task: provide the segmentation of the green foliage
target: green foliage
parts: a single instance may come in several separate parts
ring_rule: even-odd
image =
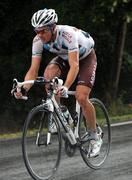
[[[30,1],[6,0],[0,0],[0,19],[1,27],[0,31],[1,35],[0,62],[0,79],[1,83],[0,106],[0,123],[2,128],[4,127],[10,126],[8,129],[12,128],[12,126],[21,127],[28,111],[35,105],[39,103],[42,95],[42,90],[39,88],[33,88],[30,92],[30,100],[27,102],[17,101],[10,97],[10,92],[12,85],[12,79],[17,78],[21,81],[23,80],[24,76],[30,65],[31,57],[31,51],[32,37],[35,35],[31,26],[30,21],[33,13],[39,9],[48,8],[55,8],[59,18],[59,24],[67,24],[72,25],[87,31],[92,35],[95,41],[95,46],[98,62],[98,66],[95,86],[94,87],[94,95],[102,99],[108,94],[110,89],[107,88],[109,84],[115,50],[115,42],[119,18],[123,15],[129,23],[126,37],[126,41],[124,57],[119,88],[119,97],[122,93],[123,102],[132,102],[132,83],[131,79],[132,69],[132,43],[131,39],[132,35],[132,21],[131,23],[132,14],[130,0],[100,0],[96,1],[80,0],[47,0],[38,0],[40,1],[33,0],[31,4]],[[112,113],[114,114],[122,112],[124,108],[123,103],[119,101],[116,105],[115,101],[110,107]],[[45,53],[39,74],[42,75],[45,67],[51,58],[53,56],[45,55]],[[116,109],[118,107],[122,108],[122,111]]]
[[[131,73],[132,71],[132,55],[126,52],[124,54],[124,66],[121,68],[128,73]]]
[[[126,52],[124,52],[123,60],[122,71],[120,79],[119,87],[120,91],[119,91],[122,97],[123,102],[130,103],[132,102],[132,92],[131,94],[132,90],[132,55]]]
[[[118,98],[116,101],[112,101],[110,105],[109,106],[109,112],[110,116],[115,116],[119,115],[119,116],[123,115],[132,114],[132,104],[124,104],[122,100],[120,99],[122,98]]]

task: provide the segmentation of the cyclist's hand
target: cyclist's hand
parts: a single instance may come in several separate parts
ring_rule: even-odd
[[[22,95],[23,96],[21,92],[14,92],[14,97],[17,99],[22,99]]]
[[[68,93],[68,88],[64,86],[62,86],[58,88],[57,93],[59,96],[64,97],[68,97],[67,91]]]
[[[22,86],[20,89],[15,88],[17,89],[11,91],[11,94],[14,95],[15,98],[18,99],[22,99],[27,100],[28,99],[27,94],[26,88],[25,90]]]

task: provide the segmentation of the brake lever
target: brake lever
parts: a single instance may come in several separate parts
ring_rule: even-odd
[[[55,77],[53,81],[54,85],[59,87],[60,86],[64,85],[63,84],[63,80],[58,78],[59,77]]]
[[[17,79],[13,79],[13,86],[11,91],[11,95],[14,96],[14,93],[18,91],[18,92],[21,91],[21,87],[16,86],[18,85],[18,80]],[[28,100],[28,97],[26,96],[22,96],[22,98],[20,99],[27,100]]]
[[[16,80],[18,79],[13,79],[13,87],[12,85],[11,95],[13,96],[15,91],[16,91],[18,81]]]

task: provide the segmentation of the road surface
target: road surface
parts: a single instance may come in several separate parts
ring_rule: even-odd
[[[63,154],[59,168],[57,173],[55,176],[54,180],[132,180],[132,124],[127,124],[129,125],[125,125],[112,127],[112,140],[110,153],[108,158],[103,167],[99,170],[93,170],[86,166],[81,157],[79,153],[79,150],[76,154],[75,157],[69,158],[64,152]],[[5,140],[7,141],[0,140],[0,180],[30,180],[32,179],[27,172],[27,171],[23,162],[21,148],[21,141],[22,140],[19,139],[15,140]]]

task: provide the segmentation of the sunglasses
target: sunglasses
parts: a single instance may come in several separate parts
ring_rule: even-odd
[[[36,34],[42,33],[40,34],[45,34],[50,31],[50,28],[48,27],[46,28],[38,30],[40,29],[35,29],[33,30],[37,33]]]

